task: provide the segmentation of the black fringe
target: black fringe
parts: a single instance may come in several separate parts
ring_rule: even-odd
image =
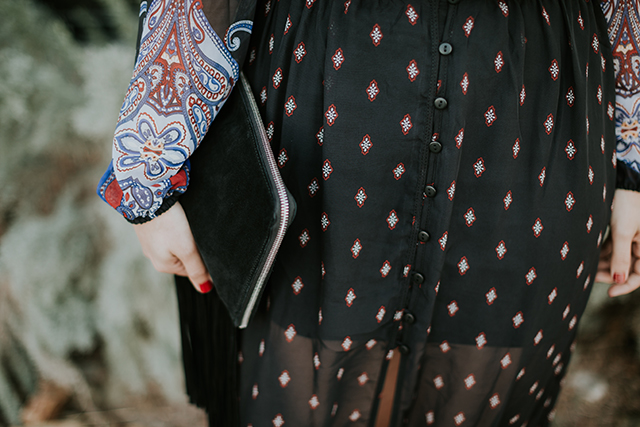
[[[230,427],[239,426],[239,405],[238,380],[239,375],[238,352],[238,330],[234,327],[226,308],[219,298],[215,290],[203,295],[196,291],[187,278],[175,276],[179,312],[186,390],[192,403],[205,410],[208,414],[210,427]]]

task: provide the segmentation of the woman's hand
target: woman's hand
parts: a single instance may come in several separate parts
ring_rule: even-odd
[[[209,274],[198,251],[184,211],[177,201],[171,208],[161,215],[154,219],[145,223],[134,225],[134,229],[141,244],[144,255],[150,259],[155,269],[161,272],[183,276],[187,276],[198,291],[202,293],[208,293],[212,288],[212,282]]]
[[[601,282],[614,284],[609,288],[609,295],[612,297],[626,294],[640,287],[640,192],[619,189],[615,191],[611,221],[611,237],[605,244],[602,249],[598,270],[595,280]]]

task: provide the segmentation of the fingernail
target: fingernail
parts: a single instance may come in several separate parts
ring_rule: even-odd
[[[620,284],[625,283],[625,275],[621,273],[615,273],[613,276],[614,282]]]
[[[204,294],[209,292],[212,290],[213,286],[212,282],[210,281],[206,281],[198,286],[200,290],[200,292]]]

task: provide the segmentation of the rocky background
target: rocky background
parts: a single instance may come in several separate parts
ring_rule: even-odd
[[[118,110],[131,73],[137,24],[138,0],[0,0],[0,425],[94,425],[205,426],[201,412],[187,406],[183,390],[175,298],[171,278],[155,272],[141,254],[130,226],[95,196],[95,186],[110,157],[110,142]],[[610,301],[604,285],[597,285],[580,329],[577,348],[555,416],[555,426],[640,426],[640,293]]]

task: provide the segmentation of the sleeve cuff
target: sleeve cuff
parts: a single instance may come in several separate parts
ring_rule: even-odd
[[[622,189],[636,191],[640,191],[640,173],[636,171],[623,161],[618,160],[616,170],[617,175],[616,180],[616,189]]]

